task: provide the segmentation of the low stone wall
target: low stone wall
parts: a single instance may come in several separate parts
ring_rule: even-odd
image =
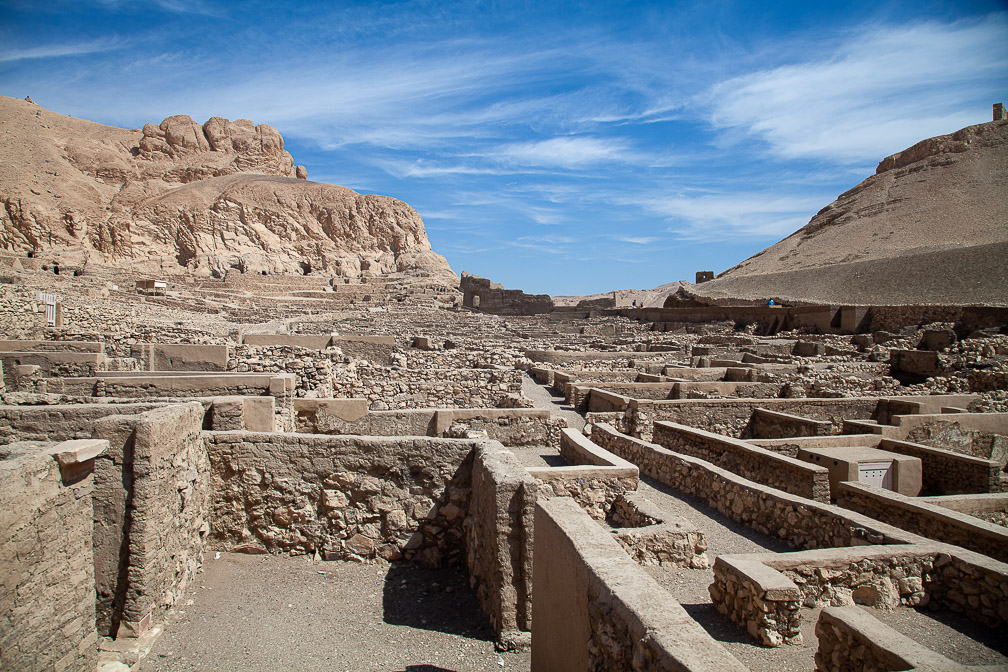
[[[951,450],[964,454],[994,461],[1004,466],[1008,458],[1008,413],[945,413],[941,414],[911,415],[896,415],[891,419],[901,432],[899,438],[907,441]]]
[[[470,577],[484,612],[489,618],[500,644],[507,648],[516,648],[527,642],[532,620],[531,606],[532,538],[534,507],[538,490],[536,482],[509,451],[496,442],[484,442],[476,447],[472,469],[472,493],[465,522],[466,546],[466,561]]]
[[[41,352],[0,352],[0,357],[5,375],[4,382],[10,390],[15,390],[18,382],[16,375],[18,365],[37,366],[44,377],[66,377],[93,376],[107,368],[106,356],[102,353],[63,351],[43,351]]]
[[[90,438],[95,422],[110,415],[127,414],[134,414],[164,405],[160,403],[97,404],[60,404],[44,405],[0,406],[0,442],[19,439],[57,441],[61,440]]]
[[[540,498],[572,497],[595,519],[604,519],[615,501],[623,495],[638,489],[639,472],[637,467],[595,446],[576,430],[563,429],[560,436],[560,455],[572,466],[527,468],[527,472],[538,481]]]
[[[739,440],[668,422],[654,422],[653,442],[677,453],[696,457],[728,470],[746,479],[820,502],[830,502],[829,472],[826,468],[797,460]]]
[[[230,347],[226,345],[142,343],[136,343],[131,346],[131,357],[139,360],[141,369],[151,371],[227,371]]]
[[[239,432],[204,432],[212,469],[212,534],[215,545],[224,549],[279,553],[314,554],[336,559],[368,559],[378,557],[391,561],[403,558],[434,567],[463,561],[464,536],[463,523],[470,498],[473,441],[417,437],[371,437]]]
[[[641,438],[650,439],[653,421],[664,420],[738,438],[748,438],[747,428],[755,408],[788,413],[818,420],[829,421],[838,432],[844,419],[855,418],[871,418],[879,401],[875,398],[799,398],[795,399],[726,399],[714,400],[692,399],[657,401],[634,400],[629,403],[629,425],[633,434]]]
[[[370,410],[381,410],[415,408],[493,408],[507,395],[520,394],[522,372],[516,369],[405,369],[397,367],[372,367],[368,369],[338,370],[334,372],[333,396],[349,398],[367,398]]]
[[[135,636],[144,632],[179,601],[201,564],[206,537],[209,531],[210,465],[201,432],[205,411],[200,403],[173,404],[136,415],[111,416],[95,424],[94,435],[110,442],[109,452],[96,461],[94,509],[96,523],[94,535],[95,579],[98,598],[98,624],[104,635]]]
[[[614,536],[630,557],[641,565],[667,565],[703,569],[709,567],[709,560],[705,553],[707,546],[704,532],[683,520],[670,518],[669,513],[634,492],[622,495],[615,500],[609,510],[609,522],[616,528]]]
[[[869,547],[823,549],[784,554],[720,555],[715,563],[715,583],[709,588],[715,606],[749,631],[761,644],[773,646],[797,635],[796,623],[800,625],[800,607],[837,606],[860,604],[883,609],[906,607],[926,607],[963,613],[976,622],[999,632],[1008,624],[1008,590],[1008,565],[961,548],[916,537],[912,544]],[[751,596],[765,596],[755,602]]]
[[[814,436],[820,436],[833,434],[835,428],[830,421],[816,420],[792,414],[773,411],[763,408],[757,408],[753,411],[746,433],[750,438],[765,439],[773,439]]]
[[[956,512],[914,497],[910,497],[870,485],[850,481],[839,483],[837,504],[908,531],[933,539],[966,548],[1002,561],[1008,561],[1008,529],[966,514]]]
[[[536,540],[533,582],[533,617],[536,625],[532,633],[532,672],[581,672],[585,670],[738,670],[748,669],[733,657],[623,551],[619,544],[570,499],[558,498],[537,503],[535,515]]]
[[[7,670],[93,672],[97,663],[97,633],[95,627],[94,572],[92,550],[91,474],[96,453],[107,449],[107,442],[71,442],[54,445],[25,442],[0,447],[0,614],[0,668]]]
[[[679,454],[665,448],[619,433],[610,426],[595,424],[592,433],[592,441],[610,452],[637,465],[642,473],[679,491],[699,498],[729,518],[749,526],[763,534],[782,539],[794,548],[809,549],[849,546],[862,543],[881,544],[907,543],[918,538],[913,534],[843,508],[805,498],[753,482],[701,459]]]
[[[820,672],[846,672],[850,670],[877,670],[881,672],[894,672],[913,669],[922,672],[966,672],[970,669],[928,649],[920,643],[909,638],[879,621],[857,606],[823,608],[814,630],[818,641],[818,649],[815,655],[816,669]]]
[[[589,412],[625,412],[631,402],[631,398],[623,395],[593,387],[585,389],[578,386],[573,386],[571,394],[571,402],[575,409],[580,411],[585,410]],[[585,406],[585,397],[588,401]]]
[[[344,356],[333,350],[321,350],[293,345],[251,346],[243,344],[235,347],[232,356],[227,363],[227,371],[235,373],[290,374],[294,379],[293,390],[296,397],[314,396],[326,398],[333,396],[333,382],[334,360],[341,361]]]
[[[921,460],[922,476],[922,495],[958,494],[996,492],[1000,490],[1001,466],[995,462],[965,455],[942,449],[909,442],[883,438],[879,443],[879,449],[895,453],[916,457]]]
[[[852,447],[877,447],[881,439],[880,435],[872,434],[839,434],[841,435],[818,436],[806,436],[778,439],[746,439],[750,443],[765,448],[773,452],[795,458],[797,457],[801,449],[811,450],[815,448]]]
[[[204,423],[209,425],[209,429],[218,431],[237,430],[260,431],[275,431],[276,417],[275,398],[270,396],[224,396],[211,398],[207,409],[208,417]]]
[[[783,644],[800,646],[804,643],[800,630],[803,594],[792,581],[782,574],[765,566],[759,559],[747,556],[718,556],[714,565],[714,581],[709,588],[712,601],[717,611],[742,627],[762,646],[775,647]]]
[[[306,399],[294,401],[297,432],[312,433],[381,436],[445,436],[447,431],[476,430],[485,431],[489,439],[498,441],[507,446],[537,445],[558,446],[560,429],[567,426],[565,419],[551,417],[549,410],[519,408],[513,409],[410,409],[383,411],[368,411],[366,399]]]

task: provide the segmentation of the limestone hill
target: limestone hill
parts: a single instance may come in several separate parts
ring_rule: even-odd
[[[431,250],[421,217],[406,204],[390,197],[360,194],[343,187],[307,181],[305,168],[295,165],[278,131],[269,125],[214,117],[201,125],[184,115],[168,117],[158,125],[146,124],[143,129],[120,129],[53,113],[29,102],[0,96],[0,248],[72,265],[109,264],[148,273],[222,275],[234,267],[241,272],[288,273],[320,272],[351,277],[396,272],[413,272],[449,282],[457,281],[445,259]]]
[[[927,139],[880,162],[875,175],[841,195],[794,234],[721,274],[717,279],[692,288],[696,297],[704,301],[731,299],[764,300],[768,298],[835,304],[973,304],[1008,305],[1008,121],[996,121],[963,128],[953,134]]]

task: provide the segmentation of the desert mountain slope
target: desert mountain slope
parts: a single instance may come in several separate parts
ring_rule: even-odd
[[[213,117],[201,126],[185,115],[170,116],[158,125],[146,124],[142,130],[119,129],[53,113],[29,102],[0,96],[0,248],[57,260],[67,265],[112,264],[142,272],[186,273],[222,275],[233,267],[243,272],[298,273],[309,271],[351,276],[414,270],[447,281],[457,280],[443,257],[431,251],[421,217],[406,204],[390,197],[358,194],[344,187],[307,181],[305,168],[295,165],[278,132],[269,125]]]
[[[697,286],[693,291],[700,297],[754,299],[770,298],[827,303],[1008,304],[1008,120],[969,126],[952,134],[928,139],[881,161],[875,174],[821,210],[804,228],[720,275],[716,280]]]

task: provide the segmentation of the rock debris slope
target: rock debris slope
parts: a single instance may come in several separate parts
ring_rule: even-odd
[[[113,264],[143,272],[191,272],[198,275],[222,275],[234,267],[241,272],[292,273],[318,272],[349,277],[413,271],[449,282],[457,280],[443,257],[431,251],[422,220],[416,211],[400,200],[376,195],[362,195],[343,187],[307,181],[304,166],[295,166],[279,132],[269,125],[214,117],[201,125],[181,114],[137,130],[120,129],[53,113],[29,102],[0,96],[0,248],[56,260],[68,265]]]
[[[839,304],[975,304],[1008,305],[1008,121],[996,121],[967,127],[952,134],[928,139],[880,161],[876,173],[826,206],[804,228],[693,290],[697,295],[713,299],[729,297],[752,299],[776,298]]]

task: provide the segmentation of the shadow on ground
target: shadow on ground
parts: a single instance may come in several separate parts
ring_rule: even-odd
[[[468,574],[464,568],[458,566],[435,569],[422,568],[408,563],[392,563],[386,576],[383,591],[383,619],[386,623],[442,632],[492,642],[494,634],[490,624],[480,607],[476,593],[470,588]],[[443,668],[422,665],[408,667],[407,672],[437,672]]]
[[[714,605],[709,603],[703,604],[685,604],[681,605],[693,620],[703,627],[712,638],[723,643],[733,642],[749,644],[755,643],[744,629],[726,617],[719,613]]]

